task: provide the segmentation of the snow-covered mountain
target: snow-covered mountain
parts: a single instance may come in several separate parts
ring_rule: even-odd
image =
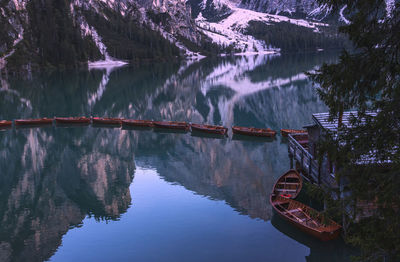
[[[188,0],[192,7],[192,13],[194,17],[197,17],[200,12],[202,16],[208,20],[214,22],[222,19],[233,12],[232,7],[246,9],[258,12],[286,16],[293,18],[305,18],[317,20],[322,20],[331,13],[332,10],[325,5],[319,5],[316,0]]]
[[[306,16],[304,15],[309,15],[313,13],[318,10],[319,6],[316,0],[242,0],[239,6],[245,8],[250,9],[256,11],[274,14],[281,14],[292,15],[296,14]]]
[[[143,59],[169,59],[179,56],[194,56],[223,53],[261,53],[280,52],[280,41],[270,41],[270,29],[276,26],[281,26],[282,22],[291,25],[286,34],[290,41],[299,41],[291,36],[294,28],[304,28],[298,35],[303,36],[306,28],[308,37],[314,33],[318,34],[329,25],[316,19],[316,16],[323,17],[331,11],[317,5],[315,0],[220,0],[181,0],[89,0],[55,1],[9,0],[0,2],[0,69],[5,67],[7,63],[12,67],[29,69],[45,65],[66,67],[70,65],[74,67],[87,63],[91,66],[122,65],[128,61],[137,61]],[[299,13],[303,13],[304,17],[300,19]]]
[[[263,9],[260,9],[258,4],[252,0],[249,0],[248,5],[234,0],[191,0],[192,8],[192,14],[196,21],[197,26],[199,30],[210,38],[215,43],[232,48],[238,53],[262,53],[279,52],[281,46],[275,45],[262,39],[251,33],[251,22],[256,22],[268,26],[259,34],[268,33],[269,29],[283,22],[289,24],[293,25],[292,28],[301,27],[317,34],[330,25],[315,18],[325,16],[331,11],[326,8],[318,7],[314,0],[290,1],[267,1],[262,3]],[[301,18],[290,14],[299,13],[304,11],[303,16],[309,18]],[[279,13],[284,13],[289,15],[279,15]],[[304,7],[301,9],[297,8],[300,6]],[[288,39],[290,33],[288,31]]]
[[[122,60],[155,59],[180,55],[195,55],[181,41],[187,41],[195,45],[199,45],[201,38],[197,31],[194,21],[191,17],[191,10],[184,0],[83,0],[61,1],[8,0],[0,2],[0,34],[0,68],[5,67],[7,61],[16,64],[25,64],[29,67],[46,63],[56,66],[59,61],[63,63],[68,59],[75,63],[97,60],[97,64],[106,63],[123,64]],[[58,48],[63,49],[63,54],[69,53],[70,57],[60,57],[64,55],[55,51],[49,59],[44,53]]]
[[[262,53],[279,52],[279,46],[272,46],[262,40],[257,39],[253,36],[247,33],[247,29],[250,21],[257,21],[267,24],[286,22],[301,27],[309,28],[318,33],[320,27],[325,27],[329,26],[328,24],[300,19],[295,19],[284,16],[268,14],[245,9],[240,8],[233,5],[226,5],[230,11],[230,15],[226,18],[220,21],[216,22],[209,21],[203,16],[201,11],[196,19],[196,22],[199,29],[216,43],[227,46],[231,45],[241,53]]]

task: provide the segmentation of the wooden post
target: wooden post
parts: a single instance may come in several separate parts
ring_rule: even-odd
[[[293,155],[294,155],[295,160],[297,160],[296,150],[297,148],[298,147],[294,146],[294,150],[292,151],[294,151]]]
[[[318,182],[317,180],[318,185],[321,185],[321,164],[319,160],[318,163]]]
[[[293,169],[293,155],[289,155],[290,161],[290,169]]]
[[[295,161],[295,170],[299,172],[300,173],[301,173],[301,169],[300,165],[298,161]]]
[[[301,154],[301,169],[304,169],[304,153],[302,149]]]
[[[338,122],[338,129],[342,126],[343,114],[343,109],[344,111],[343,104],[342,102],[340,105],[339,111]]]

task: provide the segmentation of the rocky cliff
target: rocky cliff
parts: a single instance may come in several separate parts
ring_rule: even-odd
[[[5,67],[7,63],[12,66],[30,68],[36,66],[75,67],[88,62],[101,60],[109,62],[121,60],[163,59],[194,54],[180,41],[185,40],[197,46],[202,38],[196,32],[196,28],[191,16],[191,8],[183,1],[168,1],[106,0],[43,1],[20,0],[0,2],[1,36],[0,41],[0,69]]]
[[[210,21],[218,21],[223,19],[230,15],[233,11],[232,9],[241,8],[264,13],[279,15],[295,18],[304,18],[322,20],[331,13],[331,9],[325,5],[319,5],[316,0],[188,0],[192,7],[192,15],[196,18],[201,12],[203,17],[207,18]]]
[[[312,15],[316,13],[320,13],[324,11],[328,11],[328,10],[320,7],[316,0],[242,0],[239,6],[256,11],[274,14],[278,14],[292,16],[296,15],[304,17]]]
[[[60,0],[44,1],[22,0],[9,0],[0,2],[0,69],[7,67],[11,71],[22,68],[28,70],[45,67],[79,67],[87,64],[96,66],[107,64],[120,64],[145,60],[169,60],[186,56],[213,55],[221,53],[259,53],[278,52],[282,49],[304,50],[309,51],[328,47],[326,41],[335,41],[336,31],[325,22],[320,21],[330,13],[329,8],[318,6],[315,0],[191,0],[117,0]],[[299,47],[296,43],[307,43]]]

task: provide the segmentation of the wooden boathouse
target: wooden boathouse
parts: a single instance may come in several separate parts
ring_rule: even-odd
[[[313,124],[305,126],[307,130],[307,134],[295,134],[289,135],[288,150],[289,156],[291,160],[291,169],[295,165],[305,179],[320,186],[326,187],[339,190],[340,195],[332,194],[333,199],[341,198],[345,194],[352,194],[349,192],[344,192],[343,187],[345,183],[343,180],[338,181],[335,177],[336,168],[334,163],[330,161],[327,155],[324,156],[321,162],[317,161],[316,150],[317,143],[329,133],[334,137],[338,134],[338,118],[329,119],[329,113],[317,113],[312,115]],[[376,210],[376,204],[372,202],[369,203],[361,200],[354,203],[358,211],[356,218],[358,219],[372,215]],[[352,128],[351,119],[358,116],[358,111],[343,112],[342,125],[348,128]],[[377,161],[372,157],[366,156],[360,160],[359,164],[382,164],[382,161]],[[346,209],[349,215],[353,215],[353,206],[347,205]],[[369,112],[365,114],[373,117],[378,114],[375,112]],[[384,161],[385,165],[391,161]]]
[[[338,118],[333,118],[330,122],[329,113],[316,113],[311,116],[314,123],[310,125],[305,126],[308,132],[307,134],[290,134],[288,137],[288,151],[291,162],[291,167],[293,167],[293,162],[295,162],[296,169],[299,169],[304,177],[314,183],[332,188],[339,187],[339,186],[335,178],[335,164],[331,162],[327,156],[324,156],[322,161],[320,164],[316,159],[316,144],[328,133],[335,135],[338,131]],[[351,127],[351,118],[357,117],[357,111],[343,112],[342,123],[343,126]],[[368,115],[372,116],[376,116],[375,112],[369,112]]]

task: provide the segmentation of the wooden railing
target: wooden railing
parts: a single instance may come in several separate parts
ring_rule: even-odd
[[[314,159],[312,155],[295,139],[299,136],[304,136],[304,134],[289,134],[288,139],[289,137],[289,144],[288,146],[289,154],[291,154],[300,165],[302,170],[306,172],[308,176],[314,180],[314,182],[318,183],[320,182],[318,168],[318,164]]]
[[[319,167],[318,163],[305,147],[300,144],[299,141],[304,141],[304,136],[308,136],[303,134],[289,134],[288,138],[289,138],[288,150],[290,155],[300,164],[300,167],[307,175],[314,182],[318,184],[323,184],[329,187],[337,187],[336,179],[329,174],[324,174]]]

